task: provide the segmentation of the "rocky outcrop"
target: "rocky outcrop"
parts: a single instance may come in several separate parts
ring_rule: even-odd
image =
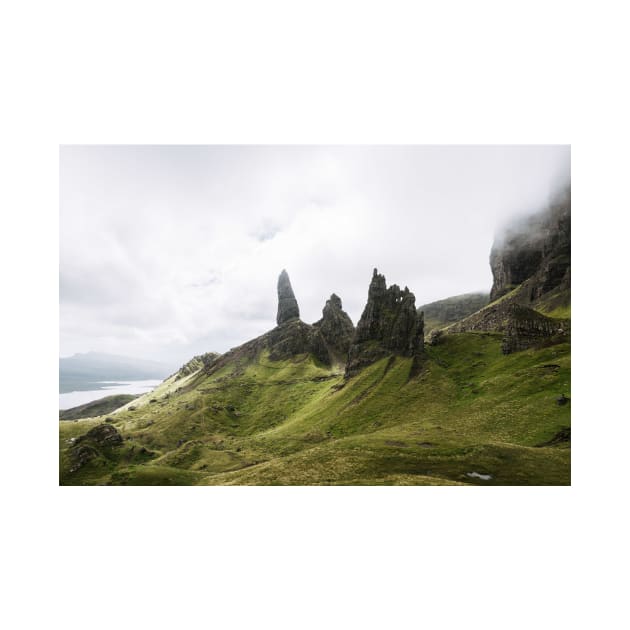
[[[278,297],[277,324],[280,325],[293,319],[299,319],[300,314],[298,305],[290,281],[287,271],[283,269],[278,280],[277,289]]]
[[[323,309],[323,317],[313,325],[321,334],[326,345],[333,359],[344,362],[350,348],[354,335],[355,329],[351,319],[343,309],[341,300],[337,295],[333,293],[326,303]]]
[[[195,372],[204,367],[208,367],[212,365],[220,355],[214,352],[209,352],[204,354],[195,356],[180,368],[176,375],[175,380],[178,380]]]
[[[490,254],[490,264],[493,276],[493,284],[490,295],[491,302],[518,288],[510,300],[525,305],[539,305],[543,304],[549,308],[568,305],[570,300],[571,227],[571,195],[569,187],[544,211],[517,222],[510,226],[496,239]]]
[[[343,311],[341,299],[333,294],[324,307],[322,319],[311,326],[299,319],[299,308],[292,289],[287,272],[283,269],[278,280],[278,325],[270,331],[221,355],[205,366],[205,373],[211,374],[227,365],[254,360],[261,352],[268,351],[270,361],[286,360],[301,355],[310,354],[319,362],[325,365],[337,363],[345,364],[348,350],[354,333],[354,327],[348,315]]]
[[[69,452],[72,464],[71,463],[70,472],[75,472],[92,460],[99,457],[101,449],[104,447],[108,448],[120,446],[123,442],[122,436],[116,428],[110,424],[104,423],[96,426],[91,429],[85,434],[77,438]]]
[[[507,354],[531,348],[537,348],[556,343],[560,343],[569,339],[570,329],[570,321],[549,318],[529,308],[516,304],[508,304],[507,309],[507,317],[502,345],[502,353]]]
[[[370,364],[384,356],[395,354],[411,357],[418,357],[423,353],[424,337],[424,325],[422,313],[418,313],[415,306],[415,297],[406,286],[402,291],[396,284],[387,288],[385,277],[374,270],[368,293],[368,301],[356,329],[352,344],[349,351],[346,372],[347,377],[354,375],[363,367]]]
[[[444,331],[449,333],[468,332],[498,332],[503,333],[502,350],[505,355],[517,351],[559,343],[570,340],[570,320],[550,318],[532,309],[513,302],[509,300],[504,300],[486,307],[474,314],[448,327]]]

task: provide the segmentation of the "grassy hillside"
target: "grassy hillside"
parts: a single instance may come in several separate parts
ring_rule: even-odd
[[[72,420],[82,418],[97,417],[111,412],[125,405],[138,397],[134,395],[121,394],[107,396],[88,403],[65,410],[59,410],[59,420]]]
[[[418,375],[410,377],[411,359],[396,357],[382,359],[345,383],[341,371],[320,366],[309,354],[272,362],[264,351],[252,359],[238,358],[209,375],[201,369],[177,381],[173,377],[113,415],[113,424],[123,436],[122,446],[89,445],[95,455],[86,463],[77,467],[75,439],[103,421],[104,417],[60,424],[60,472],[62,484],[380,484],[455,485],[570,484],[570,441],[566,440],[570,421],[570,404],[559,405],[556,400],[562,393],[570,397],[570,350],[569,343],[503,356],[500,333],[462,333],[445,336],[443,343],[427,348],[427,357]]]

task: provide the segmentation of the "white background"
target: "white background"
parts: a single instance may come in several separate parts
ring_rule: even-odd
[[[400,628],[625,628],[629,617],[622,601],[627,580],[627,415],[625,355],[626,231],[628,158],[627,35],[621,2],[319,2],[227,2],[133,2],[8,2],[0,21],[0,58],[3,66],[2,169],[3,371],[3,627],[13,628]],[[58,250],[57,163],[59,143],[572,143],[574,296],[573,487],[564,488],[59,488],[57,474]]]

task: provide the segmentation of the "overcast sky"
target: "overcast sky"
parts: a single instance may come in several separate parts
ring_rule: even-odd
[[[417,305],[465,292],[489,290],[492,282],[488,259],[495,232],[512,217],[539,210],[569,175],[570,149],[566,146],[330,146],[63,146],[60,150],[60,356],[92,350],[179,363],[206,350],[223,352],[275,326],[277,277],[283,267],[288,270],[304,322],[319,320],[322,307],[332,291],[338,294],[355,325],[365,304],[373,267],[385,274],[388,284],[406,285],[415,293]]]

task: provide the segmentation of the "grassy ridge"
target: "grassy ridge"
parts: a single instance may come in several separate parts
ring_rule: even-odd
[[[65,484],[101,483],[120,484],[476,484],[570,484],[570,444],[540,447],[570,423],[570,404],[559,406],[555,399],[563,393],[570,396],[570,347],[566,344],[504,356],[501,352],[501,335],[490,333],[449,334],[441,345],[427,348],[427,357],[419,375],[410,379],[411,358],[385,358],[345,383],[340,372],[320,366],[309,355],[273,363],[264,352],[252,362],[234,362],[209,376],[200,371],[176,382],[169,378],[157,390],[134,401],[135,410],[121,409],[112,417],[125,442],[70,474],[70,439],[84,433],[99,420],[60,423],[61,482]],[[487,481],[468,473],[492,476]]]
[[[100,416],[111,412],[129,403],[138,397],[136,395],[122,394],[108,396],[65,410],[59,410],[59,420],[72,420],[76,419]]]

